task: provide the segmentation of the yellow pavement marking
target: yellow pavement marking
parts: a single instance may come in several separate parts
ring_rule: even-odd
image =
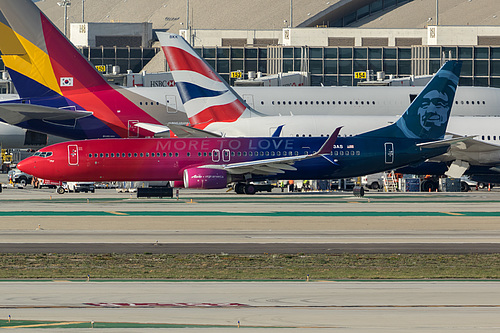
[[[447,212],[443,212],[441,213],[450,215],[459,216],[464,216],[464,214],[459,213]]]
[[[129,215],[126,213],[119,212],[113,211],[108,211],[110,212],[106,212],[108,213],[116,215]]]
[[[59,323],[41,324],[26,325],[12,326],[2,327],[5,328],[9,328],[7,329],[16,328],[22,328],[37,327],[54,326],[67,325],[78,324],[87,323],[85,322],[63,322]]]

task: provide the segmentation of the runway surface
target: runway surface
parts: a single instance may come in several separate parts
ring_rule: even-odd
[[[360,243],[348,244],[315,244],[293,243],[271,244],[240,243],[236,244],[198,244],[194,243],[182,244],[142,244],[92,243],[84,244],[78,243],[74,244],[68,243],[58,244],[6,243],[2,243],[0,247],[0,253],[53,253],[70,254],[74,253],[103,254],[109,253],[124,254],[150,253],[155,254],[218,254],[222,253],[233,254],[261,254],[265,253],[280,254],[295,254],[299,253],[312,254],[342,254],[347,253],[356,254],[391,254],[395,253],[404,254],[488,254],[500,252],[500,244],[479,244],[475,243],[467,244],[444,244],[436,243],[414,244],[405,243],[393,244],[364,244]]]
[[[333,330],[343,332],[493,332],[500,329],[500,281],[422,281],[400,282],[391,281],[365,282],[330,281],[326,282],[153,282],[75,282],[60,281],[28,282],[6,281],[0,283],[0,318],[6,318],[10,315],[15,319],[48,320],[63,322],[119,322],[194,325],[210,325],[235,329],[239,320],[241,327],[253,327],[259,330],[282,328],[301,328],[308,331],[319,331]]]
[[[498,253],[500,249],[500,191],[477,191],[466,193],[368,193],[362,198],[353,197],[351,193],[334,192],[312,193],[262,193],[252,196],[238,195],[221,190],[180,190],[179,199],[137,199],[134,193],[118,193],[113,189],[99,190],[94,194],[74,193],[59,195],[52,190],[39,190],[28,187],[24,189],[6,188],[0,195],[0,252],[24,252],[145,253],[298,253]]]
[[[131,253],[367,253],[498,253],[500,249],[500,192],[440,193],[369,193],[363,198],[355,198],[349,192],[292,194],[278,192],[251,196],[240,196],[222,191],[201,191],[181,190],[179,199],[136,199],[135,194],[119,193],[113,190],[99,190],[94,194],[75,193],[58,195],[52,190],[35,190],[29,187],[25,189],[6,188],[0,195],[0,252]],[[237,328],[237,322],[250,333],[265,330],[321,332],[334,330],[340,332],[492,332],[500,330],[500,281],[405,281],[217,282],[166,282],[116,281],[100,282],[88,281],[0,281],[0,318],[13,317],[12,325],[38,325],[33,328],[19,328],[15,331],[46,331],[47,327],[89,327],[94,320],[95,329],[77,328],[82,331],[111,332],[162,330],[185,332],[230,330]],[[123,323],[136,324],[136,328],[123,328]]]

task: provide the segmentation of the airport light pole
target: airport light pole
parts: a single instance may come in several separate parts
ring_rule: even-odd
[[[57,3],[57,4],[62,7],[64,7],[64,34],[67,38],[67,7],[71,6],[71,1],[69,0],[63,0]]]
[[[438,1],[440,0],[436,0],[436,26],[439,25],[438,10]]]
[[[85,0],[82,0],[82,23],[85,22],[84,19],[84,14]]]
[[[290,0],[290,20],[289,27],[292,28],[293,26],[293,0]]]

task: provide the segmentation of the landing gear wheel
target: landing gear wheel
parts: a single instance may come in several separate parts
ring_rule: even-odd
[[[256,193],[256,191],[255,186],[251,184],[247,184],[246,186],[245,184],[244,190],[245,194],[250,195],[252,195]]]
[[[374,190],[378,190],[379,188],[379,183],[377,182],[373,182],[370,187],[370,188]]]
[[[235,192],[238,194],[245,194],[245,184],[241,183],[237,183],[234,188]]]
[[[25,186],[27,185],[27,178],[23,176],[21,178],[20,176],[19,183],[20,185],[24,187]]]
[[[428,180],[426,180],[422,182],[421,187],[421,191],[424,192],[435,192],[437,188],[437,184],[432,181]]]
[[[65,193],[65,189],[62,187],[58,187],[56,191],[58,194],[63,194]]]

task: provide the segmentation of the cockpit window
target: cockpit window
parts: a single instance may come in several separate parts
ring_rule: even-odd
[[[44,158],[45,158],[49,157],[53,155],[53,152],[39,152],[41,151],[34,153],[34,156],[38,156]]]

